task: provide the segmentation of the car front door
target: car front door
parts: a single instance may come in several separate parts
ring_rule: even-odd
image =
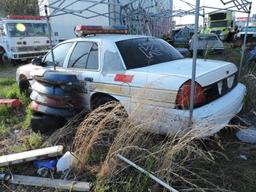
[[[66,42],[68,43],[63,43],[56,46],[53,50],[54,58],[55,62],[56,70],[61,71],[65,70],[63,68],[63,67],[68,61],[68,57],[71,53],[72,47],[74,46],[74,42]],[[47,55],[45,56],[43,62],[47,65],[45,66],[49,67],[53,68],[54,65],[52,55],[50,51],[49,51]]]

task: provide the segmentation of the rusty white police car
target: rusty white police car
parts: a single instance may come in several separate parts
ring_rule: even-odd
[[[57,71],[66,71],[77,75],[78,79],[87,82],[86,87],[88,91],[85,95],[83,105],[88,109],[92,109],[111,100],[117,100],[122,104],[129,114],[136,107],[138,102],[142,101],[146,103],[145,112],[160,110],[166,117],[161,119],[161,125],[157,131],[161,133],[168,133],[173,134],[180,130],[180,123],[188,120],[189,116],[190,91],[191,83],[192,60],[184,58],[177,50],[167,43],[159,38],[144,36],[121,34],[127,30],[121,29],[106,29],[99,27],[80,26],[76,28],[76,32],[82,35],[95,34],[84,37],[68,40],[57,45],[53,50],[55,58],[56,68]],[[199,127],[200,131],[207,131],[206,136],[215,133],[228,124],[231,119],[241,110],[246,92],[246,87],[237,81],[237,67],[233,64],[228,62],[211,60],[202,60],[198,59],[197,64],[193,119],[194,127]],[[53,64],[51,54],[49,53],[41,60],[42,66],[34,65],[30,64],[19,67],[17,71],[17,81],[21,84],[25,81],[31,80],[34,75],[39,73],[43,74],[46,70],[52,69]],[[210,128],[214,125],[214,129]]]

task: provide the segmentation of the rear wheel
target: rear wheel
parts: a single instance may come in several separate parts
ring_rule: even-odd
[[[93,98],[91,103],[92,109],[93,110],[99,107],[100,107],[100,106],[113,101],[117,101],[117,100],[110,96],[104,95],[105,96],[99,95],[97,96],[96,96]]]

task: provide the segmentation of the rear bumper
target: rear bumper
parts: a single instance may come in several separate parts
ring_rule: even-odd
[[[194,133],[198,136],[202,137],[209,136],[217,132],[227,125],[232,118],[242,110],[244,98],[246,94],[246,87],[242,84],[239,83],[234,89],[227,94],[216,100],[208,104],[193,110],[193,124],[192,128]],[[188,123],[189,111],[173,110],[167,113],[174,113],[179,116]],[[170,130],[165,130],[167,134]],[[182,129],[186,129],[186,127],[181,127]]]
[[[242,84],[239,83],[232,91],[220,98],[204,106],[194,110],[193,115],[194,128],[201,132],[200,134],[208,136],[213,134],[217,132],[227,125],[231,119],[237,115],[241,110],[243,106],[244,100],[244,98],[246,94],[246,87]]]
[[[208,104],[198,108],[194,109],[193,114],[193,125],[189,129],[189,111],[187,110],[170,109],[169,107],[159,107],[146,104],[140,107],[140,113],[133,115],[133,112],[129,115],[140,123],[141,121],[146,122],[150,131],[156,133],[174,135],[178,134],[182,135],[188,132],[190,132],[197,137],[204,137],[209,136],[217,132],[227,125],[234,116],[241,111],[243,104],[244,98],[246,94],[246,87],[242,84],[239,83],[234,89],[225,95],[218,99]],[[136,105],[131,108],[136,108]]]

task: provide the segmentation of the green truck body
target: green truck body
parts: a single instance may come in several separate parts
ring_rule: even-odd
[[[210,33],[214,33],[219,36],[219,37],[222,41],[226,40],[230,31],[233,32],[235,28],[235,16],[234,12],[230,11],[226,11],[224,12],[212,13],[208,15],[208,26],[207,31]]]

